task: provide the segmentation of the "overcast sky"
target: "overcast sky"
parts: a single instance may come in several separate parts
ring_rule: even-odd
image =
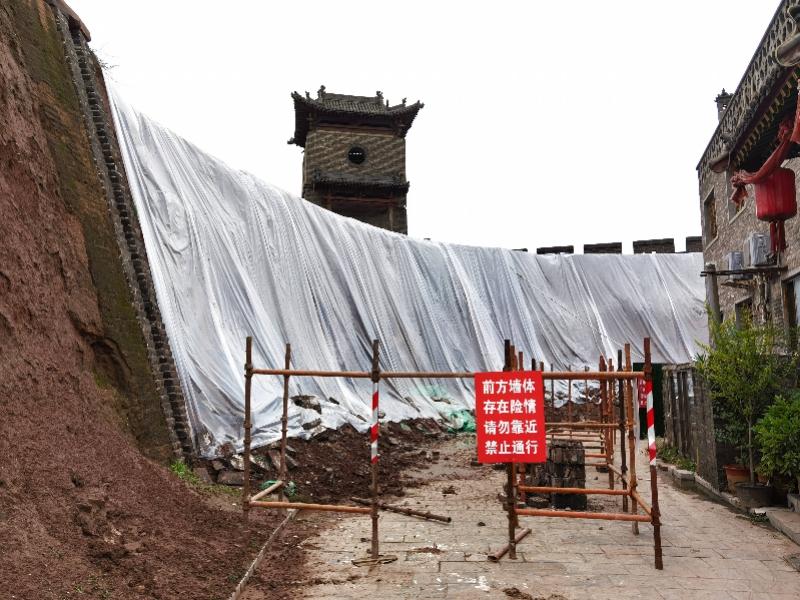
[[[286,143],[293,133],[292,90],[313,93],[323,84],[331,92],[373,96],[378,89],[394,104],[405,97],[425,103],[407,137],[409,231],[412,236],[475,245],[531,248],[552,245],[623,241],[629,253],[631,240],[673,236],[680,251],[686,236],[700,234],[696,165],[718,122],[714,98],[722,88],[735,89],[778,4],[778,0],[608,0],[489,2],[345,2],[165,0],[68,0],[90,29],[94,51],[110,66],[107,76],[129,103],[223,160],[296,194],[300,192],[302,149]]]

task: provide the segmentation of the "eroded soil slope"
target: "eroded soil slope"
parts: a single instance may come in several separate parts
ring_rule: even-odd
[[[39,600],[73,597],[120,598],[227,598],[262,536],[276,519],[264,514],[257,521],[250,549],[242,543],[240,515],[211,506],[162,467],[141,455],[119,411],[119,391],[105,380],[92,342],[106,334],[93,279],[85,232],[71,202],[90,192],[94,175],[75,103],[69,103],[69,88],[55,89],[48,77],[61,49],[48,34],[53,24],[44,1],[8,0],[0,3],[0,597]],[[36,39],[26,39],[26,27],[42,28]],[[64,170],[67,158],[80,168]],[[28,51],[32,46],[42,51],[35,57]],[[32,70],[39,69],[41,79],[31,78]]]

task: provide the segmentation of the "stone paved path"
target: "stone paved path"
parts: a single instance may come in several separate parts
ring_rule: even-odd
[[[398,562],[371,568],[353,566],[351,560],[367,555],[370,520],[364,517],[317,515],[306,517],[325,524],[320,535],[304,543],[310,552],[309,565],[316,569],[314,584],[306,589],[306,598],[379,598],[383,600],[415,598],[511,598],[546,597],[556,593],[570,600],[613,598],[653,598],[800,599],[800,575],[783,560],[784,555],[800,552],[800,548],[783,536],[693,492],[680,491],[664,481],[659,487],[663,519],[664,571],[653,569],[652,527],[641,523],[639,537],[632,535],[630,523],[588,520],[521,517],[521,525],[534,531],[518,545],[518,561],[487,562],[487,554],[503,544],[507,524],[498,499],[505,473],[485,467],[468,467],[473,440],[460,438],[442,443],[440,460],[415,475],[429,482],[421,488],[411,489],[399,503],[453,517],[452,525],[424,521],[389,513],[381,513],[381,552],[398,556]],[[649,474],[643,453],[639,458],[639,489],[649,498]],[[607,476],[588,472],[589,486],[602,486]],[[591,499],[613,509],[620,498]],[[516,587],[522,595],[509,595],[505,590]],[[454,487],[456,494],[442,494],[443,488]]]

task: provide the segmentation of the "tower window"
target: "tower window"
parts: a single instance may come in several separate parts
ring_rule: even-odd
[[[348,153],[348,157],[349,161],[355,164],[361,164],[365,161],[366,157],[366,151],[362,148],[358,146],[355,146],[350,149]]]

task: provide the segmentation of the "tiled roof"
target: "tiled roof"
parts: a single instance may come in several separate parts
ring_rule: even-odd
[[[324,122],[328,121],[346,124],[357,116],[360,124],[391,128],[395,129],[400,136],[405,136],[418,112],[425,105],[420,102],[408,105],[404,98],[402,103],[391,106],[379,91],[373,97],[328,93],[322,85],[315,100],[306,92],[305,97],[297,92],[291,93],[294,101],[296,118],[295,133],[289,142],[303,147],[310,127],[310,119]]]

